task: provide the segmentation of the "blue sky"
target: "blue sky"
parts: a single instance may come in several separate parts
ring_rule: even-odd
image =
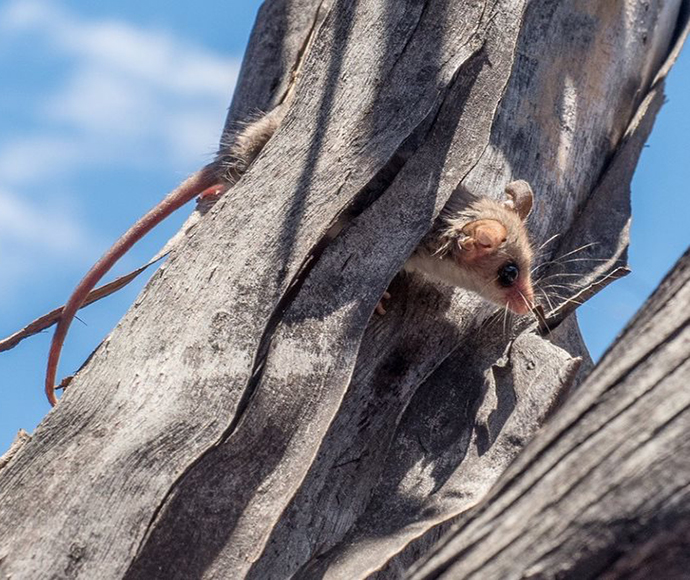
[[[216,146],[259,0],[208,0],[202,4],[103,0],[99,1],[0,0],[0,266],[0,337],[7,336],[37,316],[63,303],[82,274],[129,225],[189,173],[209,161]],[[616,283],[581,309],[581,326],[594,357],[598,357],[685,249],[689,243],[690,119],[687,114],[690,89],[690,55],[683,53],[667,83],[668,98],[642,157],[633,185],[632,275]],[[42,386],[50,333],[43,333],[0,355],[0,454],[7,448],[19,427],[31,431],[49,409]],[[62,358],[59,377],[75,371],[133,302],[144,280],[83,311],[72,327]],[[135,248],[116,268],[115,276],[147,261],[177,229],[188,213],[182,210]]]

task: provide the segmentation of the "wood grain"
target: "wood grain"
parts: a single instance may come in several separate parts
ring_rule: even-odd
[[[537,577],[552,578],[686,578],[690,523],[690,444],[686,435],[690,426],[690,390],[686,387],[690,369],[690,262],[689,250],[643,307],[571,401],[521,454],[482,504],[458,522],[454,529],[410,578],[480,578],[485,579]]]
[[[506,321],[474,296],[396,274],[457,186],[497,197],[511,178],[528,178],[538,195],[530,228],[538,245],[561,230],[573,245],[597,241],[598,251],[619,268],[627,241],[627,187],[662,94],[663,78],[681,43],[672,32],[686,20],[679,1],[636,3],[561,2],[377,0],[269,0],[260,11],[226,128],[226,138],[239,121],[282,100],[303,55],[294,101],[280,129],[236,187],[191,229],[115,330],[75,378],[59,404],[0,473],[0,576],[43,578],[328,578],[397,577],[465,512],[480,501],[572,388],[592,367],[569,307],[540,327],[533,319]],[[370,317],[388,284],[394,297],[385,318]],[[609,226],[597,207],[608,194],[619,217]],[[611,271],[594,268],[577,271],[598,288]],[[338,220],[345,226],[334,239],[327,233]],[[555,246],[540,259],[559,257]],[[615,180],[615,192],[601,185]]]

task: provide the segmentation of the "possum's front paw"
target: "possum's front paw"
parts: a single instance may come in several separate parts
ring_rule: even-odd
[[[213,199],[218,197],[222,194],[227,190],[227,184],[216,184],[202,191],[198,196],[198,201],[205,201],[209,199]]]
[[[384,298],[386,300],[391,298],[391,294],[389,292],[385,291],[381,299],[377,304],[376,309],[375,308],[376,313],[382,316],[386,314],[386,310],[383,306],[383,302]]]

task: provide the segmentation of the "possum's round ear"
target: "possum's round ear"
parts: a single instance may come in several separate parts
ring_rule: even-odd
[[[515,210],[523,221],[527,218],[532,208],[533,202],[533,193],[529,183],[523,180],[518,180],[509,183],[504,190],[509,199],[505,202],[505,205]]]
[[[468,223],[463,229],[464,238],[459,241],[459,246],[463,251],[461,255],[463,259],[470,262],[492,254],[496,252],[501,244],[506,240],[507,232],[505,227],[501,222],[491,219],[482,219]]]

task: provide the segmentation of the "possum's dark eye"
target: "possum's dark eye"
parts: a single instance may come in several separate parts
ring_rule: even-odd
[[[498,271],[498,282],[501,286],[505,287],[509,287],[513,285],[519,275],[519,267],[514,262],[510,262],[502,266]]]

